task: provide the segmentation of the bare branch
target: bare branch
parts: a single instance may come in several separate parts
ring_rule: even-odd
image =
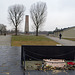
[[[17,29],[19,25],[20,25],[23,20],[24,14],[25,9],[23,5],[21,5],[17,4],[19,5],[14,5],[9,7],[8,11],[9,17],[8,15],[9,19],[9,22],[15,26],[15,32],[17,36]]]
[[[46,3],[42,2],[37,2],[37,3],[32,5],[30,9],[31,18],[36,28],[36,34],[38,37],[38,30],[43,23],[45,22],[47,14],[47,8]]]

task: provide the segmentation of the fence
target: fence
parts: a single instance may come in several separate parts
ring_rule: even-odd
[[[23,45],[21,51],[21,64],[25,69],[25,61],[27,60],[31,60],[29,61],[33,60],[40,61],[44,59],[61,59],[70,60],[74,60],[75,50],[75,46],[39,46],[27,45]],[[24,61],[24,65],[23,63]]]

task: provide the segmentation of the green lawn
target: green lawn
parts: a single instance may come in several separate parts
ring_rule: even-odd
[[[12,36],[12,38],[11,43],[12,41],[11,45],[14,46],[29,45],[54,45],[58,44],[58,43],[45,37],[46,36],[29,36],[31,35],[27,36],[22,36],[24,35],[20,36]]]

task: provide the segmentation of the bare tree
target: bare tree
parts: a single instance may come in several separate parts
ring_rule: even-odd
[[[45,21],[46,20],[47,12],[47,8],[46,3],[42,2],[37,2],[37,3],[32,5],[30,9],[31,18],[34,24],[36,31],[36,36],[38,36],[38,31],[39,29]]]
[[[1,35],[4,33],[6,33],[6,26],[4,24],[0,24],[0,31]]]
[[[15,35],[17,35],[17,31],[18,27],[21,23],[23,21],[24,13],[25,9],[23,5],[21,5],[17,4],[19,5],[14,5],[9,7],[8,12],[9,15],[8,16],[9,22],[13,24],[15,28]]]

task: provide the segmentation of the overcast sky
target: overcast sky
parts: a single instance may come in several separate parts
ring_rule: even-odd
[[[42,30],[46,30],[49,31],[54,30],[57,26],[59,28],[63,28],[68,27],[75,26],[75,0],[0,0],[0,22],[1,24],[5,24],[9,30],[10,28],[11,30],[11,27],[8,21],[8,7],[15,4],[23,4],[26,8],[25,15],[30,15],[29,10],[30,12],[30,6],[34,3],[38,2],[39,1],[46,2],[47,6],[47,18],[43,28],[42,29]],[[21,31],[22,29],[24,32],[24,27],[25,23],[23,22],[21,27]],[[32,23],[30,19],[30,26],[29,24],[30,28],[30,31],[32,31]]]

